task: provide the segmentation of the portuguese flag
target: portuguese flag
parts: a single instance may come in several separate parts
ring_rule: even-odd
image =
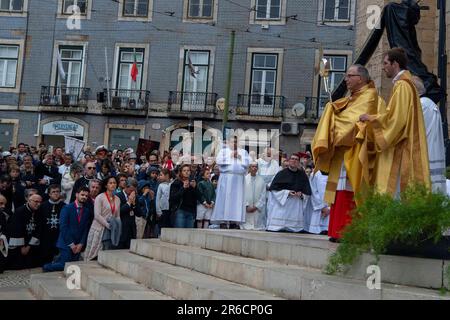
[[[131,70],[131,77],[134,82],[138,81],[137,80],[138,72],[137,61],[136,52],[134,49],[134,56],[133,54],[134,60]]]

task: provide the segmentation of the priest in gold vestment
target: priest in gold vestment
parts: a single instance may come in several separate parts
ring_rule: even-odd
[[[430,181],[427,142],[423,114],[419,96],[412,80],[412,75],[407,69],[407,57],[405,51],[401,48],[393,48],[384,55],[383,68],[388,78],[392,78],[394,85],[392,94],[385,112],[376,115],[364,114],[359,119],[366,122],[368,131],[374,133],[375,145],[378,155],[375,171],[375,183],[378,191],[396,196],[411,183],[421,183],[430,188]]]
[[[376,155],[373,151],[373,140],[367,131],[364,123],[359,122],[361,112],[365,114],[374,115],[385,110],[384,100],[379,96],[366,68],[360,65],[353,65],[347,71],[345,79],[350,95],[327,105],[319,123],[313,142],[312,148],[315,165],[315,173],[319,170],[328,173],[328,180],[325,193],[325,201],[331,205],[330,218],[328,233],[332,242],[342,237],[341,231],[351,222],[350,211],[355,207],[354,194],[360,192],[362,187],[370,184],[373,178]]]

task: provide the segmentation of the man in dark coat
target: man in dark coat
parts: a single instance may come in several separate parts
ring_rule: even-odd
[[[55,165],[53,156],[51,154],[47,154],[43,162],[39,163],[36,168],[37,190],[38,188],[39,193],[44,199],[48,199],[46,192],[49,185],[54,184],[61,184],[61,176],[59,173],[59,168]]]
[[[0,275],[4,271],[6,266],[7,246],[7,241],[5,233],[6,232],[7,220],[7,216],[4,210],[6,206],[7,202],[6,198],[2,195],[0,195]]]
[[[49,199],[42,204],[40,210],[42,212],[43,220],[43,226],[41,240],[42,264],[51,263],[58,252],[56,245],[58,239],[60,228],[60,213],[65,204],[64,203],[61,198],[61,190],[59,185],[49,185],[48,191]]]
[[[92,161],[90,161],[85,163],[84,170],[84,174],[81,178],[76,181],[73,187],[73,189],[70,201],[71,202],[75,201],[76,197],[76,192],[82,187],[88,187],[89,189],[89,185],[90,181],[96,179],[96,164]]]
[[[65,206],[61,212],[60,219],[60,233],[56,244],[59,250],[60,254],[57,260],[53,263],[46,264],[42,267],[45,272],[56,271],[63,271],[66,262],[77,261],[80,259],[80,253],[86,248],[87,238],[89,231],[89,226],[92,219],[93,212],[85,205],[88,199],[89,191],[88,187],[81,187],[76,193],[76,201]]]
[[[129,249],[130,245],[131,239],[136,239],[136,225],[135,216],[140,217],[144,216],[138,204],[136,192],[138,185],[136,179],[132,178],[128,178],[127,181],[126,188],[116,195],[120,198],[121,204],[120,213],[120,217],[122,225],[122,229],[121,236],[118,248],[121,249]]]
[[[40,266],[41,259],[40,248],[40,243],[43,221],[41,212],[39,211],[42,201],[42,197],[36,193],[28,197],[27,204],[17,209],[8,222],[7,233],[9,246],[8,263],[8,269],[21,269],[34,268]]]

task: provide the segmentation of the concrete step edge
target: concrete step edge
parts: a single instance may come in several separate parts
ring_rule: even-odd
[[[104,265],[117,271],[148,287],[161,292],[166,295],[179,299],[187,298],[190,299],[198,299],[197,295],[203,295],[205,299],[212,298],[220,296],[220,299],[226,299],[227,295],[231,299],[232,292],[250,297],[246,299],[280,299],[272,294],[217,278],[191,270],[142,257],[129,252],[107,251],[99,253],[99,262]],[[189,292],[181,292],[181,289],[192,290]],[[172,287],[164,284],[171,283]],[[182,287],[176,290],[177,285]]]

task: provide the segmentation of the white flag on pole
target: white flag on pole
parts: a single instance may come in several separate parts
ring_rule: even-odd
[[[65,136],[65,152],[70,153],[72,154],[73,158],[77,161],[81,160],[82,151],[83,151],[85,144],[85,142],[81,140],[67,136]]]
[[[63,67],[62,63],[62,59],[59,50],[57,50],[57,60],[59,76],[62,80],[65,80],[66,78],[66,74]]]

